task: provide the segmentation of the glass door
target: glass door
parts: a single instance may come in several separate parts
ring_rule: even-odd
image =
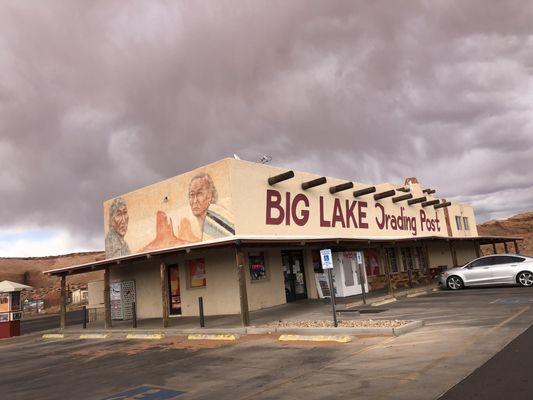
[[[307,298],[307,293],[305,281],[305,275],[303,257],[303,251],[282,251],[282,261],[284,276],[286,298],[287,302],[303,299]]]

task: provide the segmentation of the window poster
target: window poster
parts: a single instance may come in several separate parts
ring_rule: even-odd
[[[20,292],[12,292],[11,295],[11,311],[19,311],[21,308],[20,296]]]
[[[170,297],[170,302],[171,314],[181,314],[181,305],[180,286],[179,273],[179,269],[178,265],[170,265],[169,268],[169,275]]]
[[[199,287],[206,287],[206,277],[205,258],[200,258],[198,259],[188,260],[187,262],[189,274],[190,281],[190,285],[192,288]]]
[[[376,249],[365,249],[364,252],[366,271],[367,276],[380,275],[380,262],[379,251]]]
[[[9,293],[0,293],[0,313],[8,312],[9,310]]]
[[[258,281],[263,280],[267,278],[264,252],[258,252],[254,253],[249,253],[248,257],[249,265],[251,280],[254,281]]]
[[[0,316],[0,323],[3,322],[8,322],[10,318],[10,314],[8,313],[1,313]]]

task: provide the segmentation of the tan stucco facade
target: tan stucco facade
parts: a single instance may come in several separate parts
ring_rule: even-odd
[[[434,208],[434,204],[418,203],[409,205],[406,200],[394,203],[392,198],[410,194],[412,199],[424,198],[424,202],[444,202],[434,194],[430,195],[416,179],[409,179],[403,184],[384,183],[375,185],[375,192],[355,197],[353,192],[373,185],[355,182],[351,188],[331,194],[330,187],[345,184],[345,180],[326,177],[326,183],[304,190],[302,184],[322,177],[315,174],[295,171],[292,178],[273,184],[268,183],[269,178],[284,173],[286,169],[234,159],[225,159],[104,202],[104,220],[107,258],[111,259],[203,242],[214,243],[219,239],[260,238],[264,245],[243,247],[244,267],[248,307],[252,311],[283,304],[287,301],[285,271],[282,259],[283,245],[275,241],[295,239],[291,249],[301,251],[303,256],[306,298],[319,298],[313,265],[319,245],[306,244],[306,240],[331,239],[333,243],[345,240],[342,251],[369,251],[376,255],[379,264],[368,281],[371,289],[387,287],[382,278],[388,274],[386,247],[395,248],[397,274],[407,271],[406,261],[413,268],[451,268],[456,262],[460,265],[476,257],[476,245],[473,241],[454,242],[453,250],[447,238],[476,238],[477,230],[473,208],[467,205],[454,203],[446,208]],[[198,298],[202,296],[205,315],[237,314],[241,312],[240,293],[235,245],[223,247],[195,249],[189,252],[169,253],[162,258],[155,257],[132,263],[121,263],[110,267],[110,282],[135,280],[138,318],[159,318],[163,316],[162,284],[160,266],[163,261],[168,268],[178,266],[181,316],[198,316]],[[259,280],[252,278],[249,254],[264,254],[266,275]],[[199,274],[191,275],[189,262],[200,259]],[[393,196],[375,200],[373,195],[392,190],[396,191]],[[191,285],[192,279],[200,279],[203,285]],[[364,242],[350,244],[350,239]],[[457,225],[456,216],[461,220],[461,226]]]

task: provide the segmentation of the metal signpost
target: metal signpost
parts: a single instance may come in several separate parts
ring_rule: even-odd
[[[327,271],[328,275],[330,290],[330,296],[332,308],[333,315],[333,319],[334,327],[338,326],[336,313],[335,300],[335,289],[333,283],[333,278],[332,273],[333,265],[332,254],[331,249],[324,249],[320,251],[322,268]]]
[[[361,285],[362,291],[362,296],[363,304],[366,304],[365,282],[365,276],[363,268],[363,255],[361,251],[358,251],[354,254],[356,254],[356,261],[358,266],[358,270],[359,280]]]

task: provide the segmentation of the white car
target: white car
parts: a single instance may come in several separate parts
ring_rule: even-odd
[[[452,290],[458,290],[468,286],[504,284],[517,284],[525,287],[529,287],[533,286],[533,258],[516,254],[496,254],[478,258],[461,267],[453,268],[440,274],[438,279],[440,285]]]

